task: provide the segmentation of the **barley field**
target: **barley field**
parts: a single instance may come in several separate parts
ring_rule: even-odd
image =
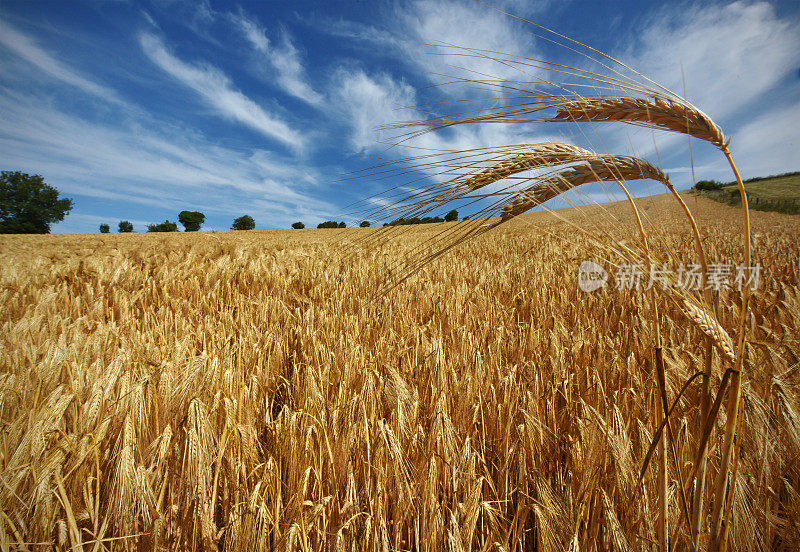
[[[653,550],[657,547],[659,449],[638,480],[659,423],[660,406],[653,357],[653,294],[607,286],[589,294],[578,290],[578,265],[606,254],[550,213],[531,213],[464,244],[389,291],[376,295],[387,269],[437,233],[438,224],[410,227],[379,247],[359,249],[348,242],[378,229],[263,231],[156,235],[0,236],[0,549],[7,550],[294,550],[536,551]],[[796,216],[753,212],[754,260],[762,266],[762,282],[751,301],[731,516],[727,536],[731,550],[795,550],[800,538],[800,345],[799,220]],[[666,457],[671,546],[691,550],[684,502],[700,438],[700,379],[693,379],[670,414],[673,449]],[[666,392],[672,403],[691,376],[701,371],[705,336],[673,303],[662,304]],[[740,210],[702,198],[688,197],[711,261],[741,260]],[[658,196],[638,201],[673,251],[691,251],[691,238],[679,208],[670,197]],[[735,337],[739,290],[723,289],[718,322]],[[709,441],[708,480],[719,472],[724,407]],[[712,389],[720,385],[722,360],[715,354]],[[564,218],[593,216],[575,208],[561,213]],[[704,518],[713,507],[709,486]]]

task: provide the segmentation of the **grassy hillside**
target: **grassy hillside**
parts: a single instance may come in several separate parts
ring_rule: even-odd
[[[749,179],[744,182],[748,195],[750,208],[755,210],[780,212],[790,214],[800,214],[800,172]],[[731,205],[736,205],[740,203],[738,188],[735,182],[725,184],[718,190],[710,190],[698,191],[700,195]]]

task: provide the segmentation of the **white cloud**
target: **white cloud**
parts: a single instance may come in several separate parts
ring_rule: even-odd
[[[288,34],[284,32],[282,38],[280,46],[273,48],[269,54],[271,62],[277,73],[278,84],[288,93],[313,105],[321,104],[323,98],[306,82],[304,69],[301,63],[299,53]]]
[[[345,20],[325,21],[322,27],[326,32],[371,46],[369,55],[386,55],[404,63],[430,82],[439,83],[449,80],[444,75],[478,79],[484,78],[507,79],[530,78],[526,73],[490,58],[493,53],[501,52],[517,56],[536,56],[534,36],[529,25],[476,2],[463,0],[418,0],[397,8],[391,15],[391,22],[381,28]],[[496,96],[495,91],[471,92],[465,87],[446,86],[439,89],[446,95]],[[527,3],[530,10],[536,10],[545,3]],[[504,6],[515,12],[519,12],[512,6]],[[536,71],[535,75],[542,76],[544,72]],[[475,50],[471,53],[463,48]]]
[[[353,148],[359,151],[380,147],[379,143],[396,134],[391,131],[381,131],[378,127],[396,121],[398,117],[398,109],[414,105],[416,100],[414,90],[404,82],[398,82],[385,73],[371,76],[360,69],[352,70],[341,68],[334,77],[331,87],[334,104],[340,115],[351,127],[350,141]]]
[[[231,20],[239,26],[248,41],[254,49],[262,53],[267,53],[270,45],[270,42],[263,28],[255,21],[248,17],[240,10],[239,15],[230,14]]]
[[[144,18],[150,26],[154,28],[159,29],[160,27],[148,11],[144,10],[141,10],[141,13]]]
[[[207,24],[215,19],[215,11],[211,8],[209,0],[201,0],[199,1],[189,2],[188,5],[192,5],[194,8],[194,18],[196,22],[202,22]]]
[[[18,56],[47,74],[51,77],[61,81],[107,101],[118,104],[125,104],[113,90],[92,81],[82,76],[67,65],[59,61],[39,46],[29,37],[13,28],[0,19],[0,44],[13,52]]]
[[[488,58],[489,52],[503,52],[519,56],[535,56],[537,52],[530,27],[506,15],[474,2],[447,0],[419,0],[399,8],[392,15],[395,20],[389,30],[347,21],[328,22],[325,29],[335,35],[370,44],[371,56],[376,52],[403,63],[428,82],[438,83],[449,81],[447,75],[463,78],[516,79],[529,80],[531,76],[507,65]],[[497,97],[499,91],[482,89],[472,85],[448,85],[418,93],[404,81],[385,73],[369,76],[362,71],[340,70],[333,82],[331,96],[347,114],[354,129],[352,142],[356,149],[373,149],[378,141],[396,143],[405,130],[375,132],[376,127],[390,123],[427,118],[426,110],[436,113],[470,110],[475,104],[458,102],[465,99]],[[462,125],[433,133],[427,133],[407,141],[405,145],[433,150],[461,150],[478,147],[497,146],[545,140],[544,134],[554,130],[523,125],[492,124],[488,125]],[[448,101],[427,106],[421,105],[419,111],[397,109],[403,107],[412,108],[427,101],[440,102],[442,93]],[[485,55],[445,46],[450,45],[489,51]],[[419,153],[398,148],[392,154],[400,157]]]
[[[321,213],[335,212],[335,207],[309,193],[319,180],[316,170],[297,161],[261,150],[242,152],[213,145],[194,135],[178,133],[168,128],[141,120],[136,126],[93,123],[58,111],[35,96],[15,94],[4,89],[0,97],[0,120],[5,121],[0,131],[0,165],[40,174],[68,197],[75,194],[165,209],[181,209],[194,206],[210,214],[236,215],[244,205],[267,226],[286,226],[295,220],[298,212]],[[53,231],[95,231],[68,219]]]
[[[280,43],[276,45],[269,40],[264,29],[253,19],[240,10],[238,15],[231,14],[230,18],[240,29],[244,34],[245,38],[257,52],[265,57],[275,72],[277,85],[289,94],[312,105],[319,105],[323,99],[322,95],[315,91],[307,81],[306,71],[301,61],[300,53],[294,44],[290,35],[286,31],[282,32]]]
[[[787,146],[796,134],[797,103],[775,96],[781,82],[800,65],[800,35],[796,31],[799,21],[778,18],[772,5],[762,2],[737,2],[726,5],[669,6],[655,12],[639,31],[626,39],[629,46],[613,55],[688,100],[711,116],[733,140],[732,148],[742,171],[751,177],[788,170],[796,170],[796,151]],[[610,151],[626,151],[655,160],[656,148],[653,142],[653,133],[624,125],[595,125]],[[733,175],[721,154],[709,144],[693,140],[695,172],[698,179],[711,178],[731,180]],[[688,137],[672,133],[655,132],[658,152],[672,164],[689,163]],[[674,183],[682,187],[692,185],[690,175],[673,172]],[[595,131],[587,128],[587,134],[595,135]]]
[[[381,42],[384,47],[397,49],[402,57],[433,83],[447,82],[448,77],[495,81],[518,80],[535,80],[546,76],[546,71],[539,69],[516,67],[492,58],[506,55],[533,58],[540,56],[531,27],[525,23],[477,2],[456,0],[418,0],[398,9],[396,16],[399,22],[398,30],[393,34],[377,31],[366,33],[366,39]],[[482,90],[468,86],[446,86],[439,89],[445,94],[455,96],[488,97],[497,95],[497,90]],[[529,3],[528,7],[534,11],[540,3]]]
[[[800,101],[795,101],[794,105],[778,107],[752,119],[737,130],[731,144],[731,148],[737,163],[745,178],[800,170],[800,131]]]
[[[798,20],[778,19],[773,5],[766,3],[735,2],[727,5],[672,6],[658,13],[623,58],[647,75],[680,95],[684,95],[684,75],[687,99],[717,119],[724,120],[739,113],[747,104],[756,100],[789,73],[796,71],[800,61],[800,35],[797,31]]]
[[[197,67],[184,62],[171,54],[160,40],[152,34],[142,33],[139,38],[144,52],[156,65],[176,79],[195,91],[209,104],[225,117],[243,124],[269,137],[284,143],[296,149],[301,149],[305,142],[300,133],[291,128],[287,123],[276,116],[268,113],[254,101],[235,89],[227,76],[212,66]]]
[[[398,14],[404,28],[405,47],[422,69],[431,73],[454,74],[477,78],[488,75],[501,79],[525,77],[523,73],[508,66],[483,57],[460,57],[423,54],[432,50],[425,45],[451,45],[492,52],[501,52],[513,55],[533,55],[533,35],[528,28],[522,28],[515,19],[474,2],[443,0],[418,0]],[[459,53],[446,48],[437,52]]]

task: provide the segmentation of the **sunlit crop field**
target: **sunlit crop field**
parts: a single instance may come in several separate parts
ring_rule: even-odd
[[[410,227],[384,246],[363,251],[346,243],[375,229],[315,230],[65,236],[0,236],[0,545],[2,549],[113,550],[650,550],[656,541],[656,459],[639,482],[639,474],[659,420],[653,359],[652,295],[608,286],[589,294],[578,290],[577,268],[584,259],[594,259],[592,245],[549,213],[528,214],[455,250],[386,294],[373,296],[388,268],[437,233],[437,225]],[[753,212],[754,258],[763,268],[762,282],[752,301],[732,523],[728,539],[735,550],[791,550],[800,540],[800,356],[799,217]],[[678,402],[671,417],[677,456],[669,458],[669,530],[679,550],[688,547],[679,483],[689,479],[699,438],[698,378]],[[674,305],[666,303],[661,314],[669,401],[701,366],[704,337]],[[690,196],[711,259],[741,259],[739,210]],[[641,201],[676,251],[691,251],[691,240],[678,210],[666,196]],[[719,321],[735,337],[738,290],[726,289]],[[721,431],[712,435],[708,478],[717,477]],[[722,372],[716,355],[713,388]]]

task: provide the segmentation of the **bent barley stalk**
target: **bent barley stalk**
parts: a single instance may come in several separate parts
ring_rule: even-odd
[[[439,249],[414,258],[406,264],[398,284],[433,260],[467,239],[488,231],[574,188],[590,182],[616,181],[624,191],[634,211],[641,234],[648,266],[652,266],[652,259],[638,209],[623,182],[629,180],[650,179],[662,182],[679,203],[691,227],[695,245],[705,275],[707,264],[698,228],[689,208],[660,169],[643,160],[627,156],[591,155],[581,152],[581,162],[542,176],[530,177],[534,184],[518,192],[512,200],[496,207],[501,219],[494,223],[486,223],[440,245]],[[659,373],[659,386],[667,435],[662,434],[660,447],[659,492],[660,511],[659,537],[662,549],[667,546],[666,439],[668,435],[677,471],[680,475],[677,451],[668,417],[663,358],[661,354],[658,309],[656,305],[656,356]],[[727,333],[712,316],[688,301],[687,297],[679,297],[686,315],[720,350],[725,358],[735,361],[733,345]],[[478,173],[479,178],[467,182],[476,182],[482,187],[527,169],[528,165],[516,156],[500,161]],[[458,184],[440,194],[451,199],[464,198],[475,186]],[[681,495],[681,508],[687,521],[692,524],[683,482],[679,475]],[[412,209],[424,211],[425,204],[414,203]],[[480,214],[490,215],[494,212],[489,209]],[[706,291],[704,299],[710,302]]]
[[[645,161],[627,156],[598,155],[567,144],[548,144],[549,155],[533,154],[523,162],[514,158],[502,160],[480,172],[477,179],[469,178],[438,194],[437,198],[445,196],[450,200],[468,198],[471,191],[477,186],[484,187],[514,174],[528,170],[536,159],[536,168],[576,161],[580,163],[542,175],[534,175],[524,179],[536,183],[522,191],[513,185],[485,195],[481,198],[501,197],[510,193],[515,197],[510,201],[502,199],[472,215],[466,225],[447,229],[438,235],[433,248],[427,243],[420,247],[398,268],[390,270],[390,278],[381,293],[398,285],[430,263],[461,243],[485,233],[519,215],[560,195],[569,190],[591,182],[616,182],[624,192],[634,212],[642,241],[647,250],[647,241],[639,211],[623,182],[645,178],[666,181],[667,177],[657,168]],[[401,201],[376,213],[403,212],[401,218],[430,212],[429,201],[414,201],[408,206]],[[376,239],[387,229],[382,229],[370,238]],[[499,220],[492,222],[484,219],[499,216]],[[413,201],[418,194],[409,196]],[[455,154],[463,152],[449,152]]]
[[[514,97],[511,105],[490,108],[484,113],[440,117],[397,126],[421,126],[429,130],[467,123],[547,122],[562,123],[581,123],[620,122],[686,134],[713,144],[723,153],[735,176],[741,201],[743,223],[744,263],[748,277],[752,260],[750,219],[746,191],[722,130],[710,117],[684,99],[640,74],[618,60],[576,41],[537,25],[539,27],[590,51],[585,57],[611,71],[611,76],[539,60],[531,60],[498,53],[463,49],[471,55],[493,60],[526,71],[532,68],[544,68],[599,84],[608,89],[619,89],[623,94],[582,95],[569,87],[542,80],[542,85],[558,87],[558,93],[541,92],[530,88],[525,84],[507,80],[499,81],[462,79],[461,82],[475,82],[510,93]],[[750,289],[745,286],[742,293],[740,315],[737,327],[736,355],[727,410],[728,414],[722,447],[722,459],[714,494],[714,507],[710,526],[711,550],[720,550],[720,530],[723,523],[730,523],[732,516],[726,505],[733,502],[726,499],[731,462],[736,466],[739,457],[732,458],[733,445],[740,417],[741,379],[745,350]],[[711,363],[709,359],[705,364],[706,372],[701,412],[706,413],[710,397],[709,386]],[[698,497],[694,502],[693,541],[697,543],[702,498]],[[624,76],[619,70],[612,68],[614,64],[634,73],[645,80],[645,84]],[[537,116],[541,111],[556,108],[555,116]],[[705,468],[698,476],[705,482]],[[576,52],[572,46],[564,46]]]
[[[478,83],[510,93],[514,97],[511,105],[490,108],[484,113],[439,117],[397,126],[421,126],[431,130],[466,123],[546,122],[567,123],[621,122],[686,134],[713,144],[724,154],[736,178],[741,201],[743,220],[744,262],[748,276],[752,264],[750,220],[746,192],[740,175],[729,149],[729,142],[718,125],[706,114],[682,98],[606,54],[540,26],[535,25],[590,52],[582,55],[610,71],[610,76],[541,60],[530,60],[496,52],[462,49],[469,55],[493,60],[526,71],[535,68],[545,69],[597,83],[608,89],[618,89],[624,94],[582,95],[567,86],[541,80],[542,85],[558,87],[558,93],[543,92],[532,89],[522,82],[461,79],[459,81]],[[714,507],[710,526],[711,550],[718,550],[720,546],[720,527],[731,520],[731,513],[725,506],[734,502],[726,499],[731,462],[736,466],[739,457],[732,458],[732,450],[739,420],[739,408],[741,393],[741,373],[743,365],[750,291],[746,286],[742,294],[740,316],[737,326],[737,343],[728,406],[728,415],[723,442],[721,468],[716,481]],[[709,381],[712,362],[706,359],[701,412],[706,416],[710,399]],[[692,530],[693,542],[697,545],[702,497],[695,495]],[[643,79],[645,83],[626,77],[615,66],[630,71]],[[556,108],[555,116],[537,116],[541,111]],[[710,294],[704,293],[704,301],[710,305]],[[705,482],[705,467],[698,476]],[[696,483],[693,488],[704,488]],[[564,46],[577,52],[573,46]]]

